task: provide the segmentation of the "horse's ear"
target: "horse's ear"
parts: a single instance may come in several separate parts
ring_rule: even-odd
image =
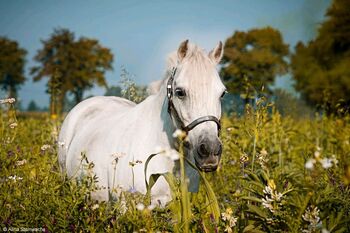
[[[180,44],[180,45],[177,52],[178,58],[180,63],[186,56],[188,48],[188,44],[189,40],[188,39],[184,41]]]
[[[221,61],[223,54],[224,49],[223,48],[223,44],[220,40],[219,43],[213,50],[209,52],[209,56],[211,60],[217,64]]]

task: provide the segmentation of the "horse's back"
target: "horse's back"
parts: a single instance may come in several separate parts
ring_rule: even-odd
[[[129,109],[135,106],[136,104],[126,99],[112,96],[97,96],[85,100],[81,102],[72,109],[68,114],[63,122],[59,136],[59,163],[62,170],[64,171],[66,167],[66,161],[68,152],[73,139],[76,134],[76,132],[82,130],[83,126],[88,126],[91,122],[97,118],[105,116],[107,117],[110,115],[116,116],[116,115],[125,113]]]

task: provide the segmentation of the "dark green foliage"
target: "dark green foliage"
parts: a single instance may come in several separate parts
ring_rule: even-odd
[[[85,90],[92,88],[94,84],[106,87],[105,72],[112,69],[113,56],[110,49],[101,46],[97,40],[83,37],[76,40],[74,34],[66,29],[55,29],[48,40],[42,40],[43,48],[39,50],[34,58],[40,65],[33,67],[31,72],[34,76],[33,80],[38,81],[45,77],[49,77],[48,87],[48,91],[51,95],[50,108],[52,113],[59,113],[63,109],[66,93],[72,93],[77,104],[83,99],[83,94]],[[57,107],[51,106],[56,103]]]
[[[313,116],[313,109],[308,106],[305,102],[305,101],[292,95],[292,94],[282,89],[275,89],[274,92],[274,96],[273,94],[272,101],[273,101],[277,111],[283,116],[290,116],[294,118],[294,119],[301,118],[308,118]]]
[[[31,100],[28,105],[27,110],[28,111],[39,111],[40,109],[37,105],[35,101],[33,100]]]
[[[23,49],[19,47],[18,43],[9,39],[5,37],[0,37],[0,88],[8,92],[9,97],[17,97],[17,91],[20,85],[23,85],[26,79],[24,75],[25,56],[27,52]]]
[[[326,19],[321,25],[318,32],[318,36],[313,40],[306,44],[299,42],[295,48],[295,53],[292,57],[291,61],[293,74],[296,81],[295,87],[302,95],[309,104],[316,105],[329,113],[334,113],[343,114],[349,110],[350,104],[350,73],[349,69],[350,65],[350,13],[350,2],[346,0],[334,0],[330,8],[327,10]]]
[[[288,45],[284,43],[281,33],[277,30],[270,27],[259,29],[252,29],[247,32],[237,31],[225,41],[224,55],[222,61],[223,66],[221,70],[221,75],[224,80],[229,92],[234,93],[243,94],[243,99],[249,99],[264,88],[263,92],[270,93],[270,85],[273,84],[276,76],[286,74],[288,70],[288,64],[286,59],[289,54]]]
[[[107,96],[113,96],[122,97],[122,88],[119,86],[110,86],[112,87],[108,87],[104,95]]]

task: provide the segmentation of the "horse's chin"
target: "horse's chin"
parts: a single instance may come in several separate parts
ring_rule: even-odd
[[[195,159],[195,164],[197,168],[201,171],[206,172],[213,172],[217,170],[218,164],[214,165],[210,165],[200,164],[200,161],[199,163],[195,157],[194,161]]]

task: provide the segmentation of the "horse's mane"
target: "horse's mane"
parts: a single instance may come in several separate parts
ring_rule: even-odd
[[[149,95],[152,95],[158,93],[160,89],[166,81],[170,76],[173,69],[175,67],[178,65],[178,58],[177,51],[174,51],[169,54],[168,55],[166,61],[166,69],[165,74],[163,79],[152,82],[148,85],[147,91]],[[188,48],[185,59],[188,60],[192,60],[195,62],[204,62],[205,60],[206,55],[204,50],[196,45],[192,43],[188,43]]]

